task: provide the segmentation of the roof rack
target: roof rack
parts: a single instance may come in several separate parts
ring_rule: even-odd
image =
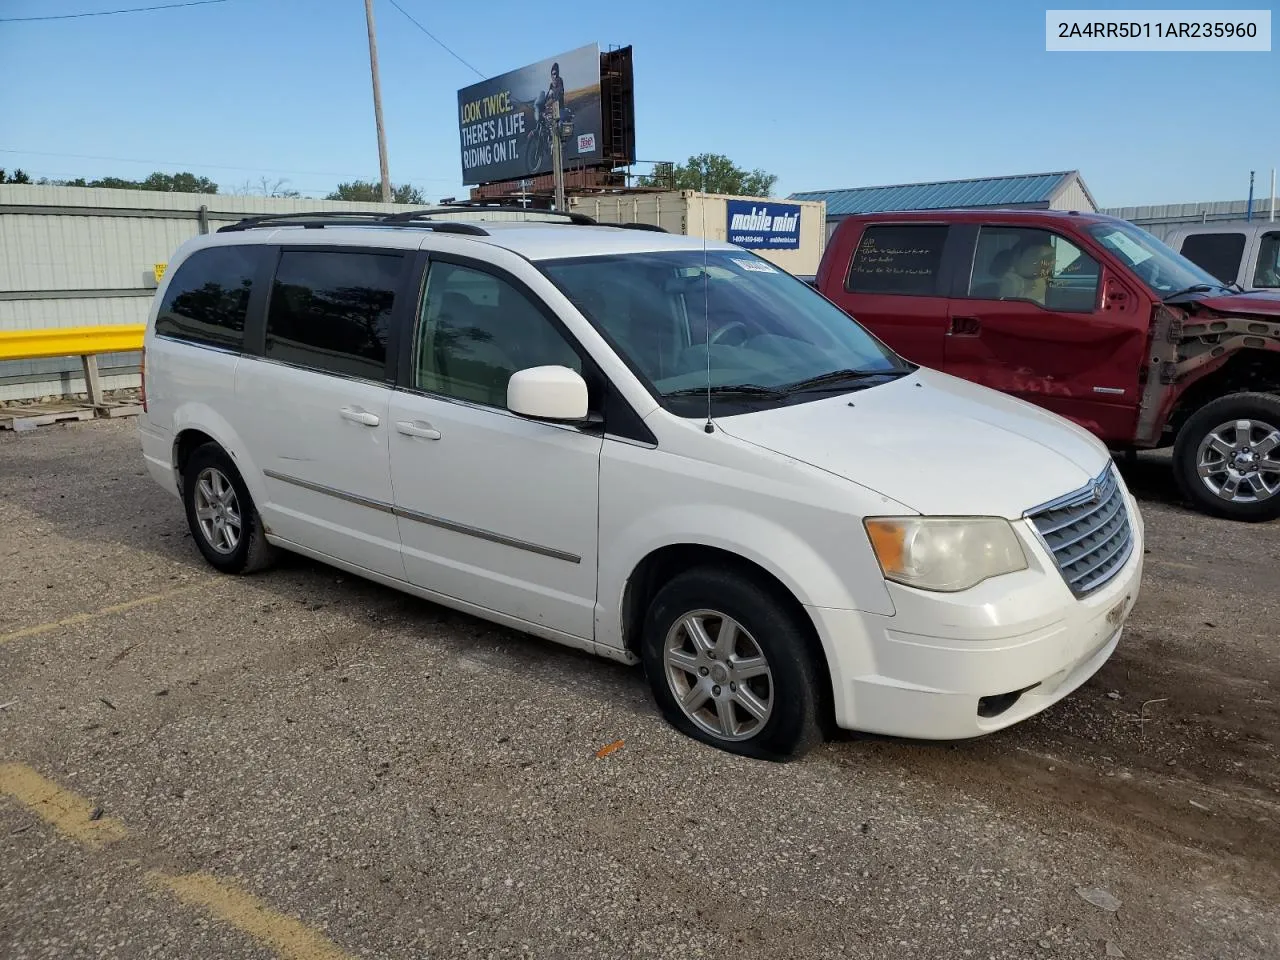
[[[264,227],[300,226],[309,229],[319,229],[329,226],[360,225],[387,225],[410,224],[442,232],[482,236],[487,236],[488,232],[473,224],[459,221],[432,221],[425,215],[434,211],[407,211],[403,213],[388,213],[377,211],[313,211],[287,214],[272,214],[249,217],[219,228],[217,232],[235,232]]]
[[[657,232],[670,233],[665,228],[659,225],[639,222],[619,222],[621,223],[603,224],[604,225],[627,229],[641,230]]]
[[[309,229],[348,225],[389,226],[409,225],[439,232],[488,237],[489,232],[473,221],[450,219],[434,219],[437,215],[487,211],[532,213],[551,218],[558,218],[576,225],[600,225],[667,233],[666,229],[658,225],[636,222],[602,224],[588,215],[576,212],[532,209],[512,204],[473,202],[394,212],[374,211],[317,211],[283,214],[270,214],[248,217],[219,228],[218,232],[233,232],[265,227],[299,226]]]
[[[423,212],[436,213],[454,213],[474,210],[487,211],[500,211],[531,213],[552,217],[559,217],[579,225],[598,225],[596,220],[586,214],[570,211],[561,211],[529,207],[516,203],[487,199],[460,201]]]

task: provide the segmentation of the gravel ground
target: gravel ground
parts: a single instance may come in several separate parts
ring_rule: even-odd
[[[0,763],[21,763],[97,804],[128,827],[128,839],[98,852],[82,848],[16,803],[0,796],[0,954],[4,957],[271,957],[273,952],[247,935],[146,885],[144,867],[204,872],[233,881],[279,913],[300,919],[354,957],[1013,957],[1280,958],[1280,524],[1242,525],[1207,519],[1182,508],[1158,456],[1124,467],[1148,520],[1147,580],[1117,655],[1071,698],[1016,728],[967,743],[923,744],[849,735],[787,765],[749,762],[694,744],[661,721],[639,671],[519,635],[297,558],[252,579],[221,578],[204,565],[186,531],[179,503],[144,476],[132,420],[49,426],[0,441]],[[1082,896],[1097,887],[1121,903],[1105,910]],[[57,628],[5,637],[69,617]]]

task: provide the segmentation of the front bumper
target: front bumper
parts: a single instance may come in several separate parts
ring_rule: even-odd
[[[986,734],[1024,720],[1067,696],[1101,668],[1116,648],[1141,586],[1144,550],[1143,530],[1136,505],[1127,495],[1134,540],[1132,553],[1122,568],[1105,585],[1080,600],[1070,592],[1048,553],[1027,529],[1019,529],[1031,565],[1029,570],[1000,577],[958,594],[939,594],[888,584],[897,613],[889,617],[831,608],[808,608],[829,655],[837,723],[846,729],[924,739],[959,739]]]

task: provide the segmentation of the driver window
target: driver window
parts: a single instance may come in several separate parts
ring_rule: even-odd
[[[539,309],[522,293],[501,278],[482,271],[443,262],[434,262],[430,266],[415,338],[413,386],[424,391],[506,409],[508,379],[519,370],[542,365],[562,365],[582,373],[581,357]]]
[[[1091,312],[1095,306],[1099,281],[1098,262],[1062,236],[1045,230],[1015,227],[982,226],[976,246],[967,295],[972,298],[1000,300],[1027,300],[1050,310],[1070,312]]]
[[[1280,231],[1265,232],[1260,239],[1259,253],[1252,286],[1259,288],[1280,288]]]

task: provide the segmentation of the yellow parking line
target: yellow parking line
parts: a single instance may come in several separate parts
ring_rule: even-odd
[[[176,875],[153,869],[146,872],[146,881],[167,890],[185,905],[198,907],[270,947],[285,960],[353,960],[350,956],[317,931],[298,920],[275,911],[235,883],[200,872]],[[101,810],[85,798],[50,781],[28,766],[18,763],[0,764],[0,795],[10,796],[66,836],[97,851],[128,836],[128,832],[119,820],[101,815]]]
[[[166,888],[185,904],[199,907],[269,946],[279,955],[290,960],[350,960],[349,956],[322,935],[295,919],[274,911],[236,884],[202,873],[173,875],[154,870],[148,872],[147,877],[152,884]]]
[[[0,764],[0,793],[11,796],[63,834],[97,850],[128,835],[121,821],[100,815],[100,810],[88,800],[46,779],[30,768],[21,764]],[[99,814],[98,819],[93,819],[95,812]]]
[[[210,586],[217,581],[209,581],[181,587],[108,606],[93,612],[75,614],[62,619],[21,629],[7,634],[0,635],[0,645],[16,640],[39,635],[57,630],[64,627],[78,625],[102,617],[127,611],[138,607],[156,603]]]

